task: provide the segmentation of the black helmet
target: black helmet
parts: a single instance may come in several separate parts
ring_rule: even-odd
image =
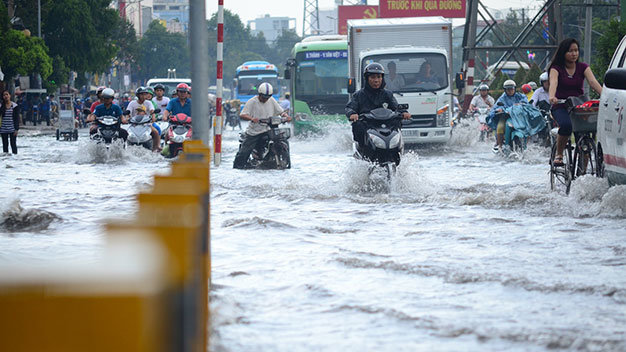
[[[155,91],[159,89],[163,90],[164,91],[165,91],[165,87],[164,85],[159,83],[160,84],[155,85],[154,88]]]
[[[135,91],[135,95],[138,96],[140,94],[145,92],[145,88],[142,86],[138,87]]]
[[[366,77],[370,74],[380,74],[384,75],[385,73],[384,68],[381,64],[374,62],[372,62],[365,67],[364,72],[364,76]]]

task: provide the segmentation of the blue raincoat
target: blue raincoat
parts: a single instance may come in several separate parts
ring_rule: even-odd
[[[528,103],[527,97],[523,94],[517,92],[513,96],[508,96],[505,92],[499,97],[486,119],[486,123],[495,131],[497,129],[498,119],[495,115],[497,110],[502,107],[497,104],[501,102],[504,104],[504,109],[508,112],[507,108],[509,108],[519,103]]]

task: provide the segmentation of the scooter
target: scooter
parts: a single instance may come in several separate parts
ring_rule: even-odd
[[[290,128],[281,128],[278,126],[288,120],[277,116],[264,119],[259,119],[259,123],[266,124],[270,127],[270,131],[259,141],[251,153],[247,163],[250,168],[263,169],[287,169],[291,168],[290,155],[290,149],[288,140],[291,132]],[[240,149],[247,137],[246,132],[240,134]]]
[[[482,142],[491,135],[491,128],[486,124],[486,118],[489,112],[490,108],[482,107],[477,108],[473,115],[475,120],[479,122],[480,126],[479,127],[480,133],[479,140]]]
[[[101,116],[96,118],[94,122],[97,127],[96,133],[90,135],[90,139],[94,141],[99,144],[103,143],[107,145],[107,147],[112,143],[120,138],[121,118],[114,116]],[[85,109],[84,111],[87,115],[89,113],[89,109]]]
[[[131,145],[140,145],[147,149],[152,150],[152,134],[151,136],[152,119],[150,115],[136,115],[129,120],[130,126],[127,128],[128,134],[127,142]]]
[[[401,122],[402,116],[400,112],[395,112],[386,108],[377,108],[365,114],[360,114],[359,119],[364,121],[368,127],[366,135],[365,145],[361,145],[357,142],[353,142],[354,157],[358,159],[367,161],[373,164],[369,171],[371,172],[377,167],[381,167],[386,170],[388,179],[394,176],[398,165],[400,163],[404,145],[401,132]],[[399,104],[398,110],[408,110],[408,104]]]
[[[169,151],[169,157],[172,158],[178,156],[183,150],[183,142],[192,138],[192,117],[183,113],[179,113],[175,115],[170,115],[169,120],[169,126],[166,137],[166,141]]]
[[[232,127],[233,131],[237,126],[240,130],[242,129],[241,124],[241,122],[237,109],[230,104],[226,102],[223,106],[223,110],[226,115],[226,124],[227,124]]]
[[[510,115],[504,107],[504,103],[499,102],[496,109],[502,109],[502,111],[494,113],[496,114],[494,115],[500,119],[505,119],[507,128],[510,132],[509,140],[508,144],[505,144],[502,151],[505,157],[512,157],[522,160],[524,152],[527,146],[527,139],[522,132],[515,129],[512,123],[509,119]],[[506,131],[505,134],[506,137]]]

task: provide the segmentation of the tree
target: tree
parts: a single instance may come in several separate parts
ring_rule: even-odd
[[[48,55],[48,49],[41,38],[35,37],[27,37],[23,32],[11,29],[2,33],[2,40],[0,40],[0,65],[5,75],[5,82],[10,82],[17,74],[26,75],[33,73],[39,73],[44,80],[52,73],[52,60]]]
[[[525,77],[523,82],[521,82],[521,84],[529,82],[534,82],[538,84],[538,87],[540,83],[539,78],[540,74],[541,75],[542,71],[536,63],[533,63],[530,68]]]
[[[594,30],[604,34],[595,41],[596,50],[591,68],[598,81],[602,84],[606,72],[616,49],[623,36],[626,35],[626,23],[620,21],[616,18],[606,21],[595,18],[594,21]]]
[[[63,58],[58,55],[52,58],[52,72],[48,79],[43,81],[43,86],[50,92],[54,92],[59,87],[63,84],[67,84],[69,80],[70,69],[65,65]]]
[[[525,69],[521,68],[519,68],[516,72],[516,73],[512,79],[514,80],[518,88],[521,87],[522,84],[526,83],[524,80],[527,74],[527,72]]]
[[[296,43],[300,42],[302,38],[298,36],[294,30],[283,30],[281,34],[276,38],[271,47],[271,62],[275,63],[282,71],[285,67],[286,59],[291,56],[291,52]]]
[[[167,77],[167,68],[175,68],[178,76],[187,77],[190,75],[190,55],[186,37],[182,34],[168,32],[160,22],[155,20],[151,22],[147,31],[138,43],[139,49],[136,62],[139,70],[139,77],[142,79],[148,79],[154,77]]]

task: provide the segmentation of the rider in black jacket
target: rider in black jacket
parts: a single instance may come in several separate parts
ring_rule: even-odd
[[[365,138],[367,129],[367,125],[363,120],[359,120],[359,114],[367,113],[377,108],[384,107],[394,111],[398,110],[398,103],[393,95],[392,91],[384,89],[385,85],[384,78],[384,69],[382,65],[374,62],[367,65],[364,70],[363,84],[363,88],[353,94],[350,101],[346,106],[346,115],[352,124],[353,139],[361,145],[365,145]],[[403,110],[403,119],[410,119],[410,114]]]

